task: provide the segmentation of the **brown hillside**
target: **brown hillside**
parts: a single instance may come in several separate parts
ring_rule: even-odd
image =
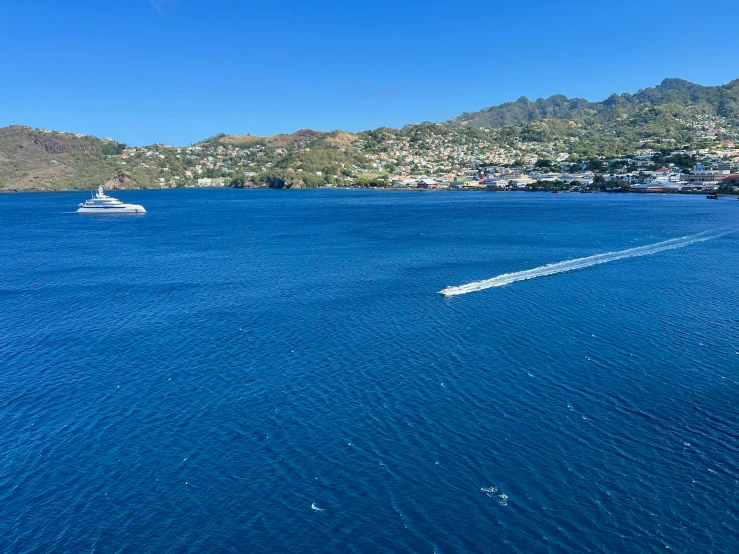
[[[307,142],[321,138],[328,134],[306,129],[290,134],[279,134],[266,137],[261,137],[249,134],[241,136],[231,135],[225,135],[218,138],[219,142],[236,146],[240,145],[257,144],[262,144],[273,147],[287,147],[299,142]]]
[[[75,173],[74,169],[63,164],[59,164],[48,168],[35,171],[32,173],[23,177],[14,184],[13,188],[20,191],[39,191],[52,189],[54,183],[62,179],[72,177]]]
[[[351,148],[352,144],[356,139],[356,135],[342,131],[336,131],[329,136],[325,140],[326,144],[339,148]]]
[[[100,184],[115,174],[115,167],[112,161],[104,158],[103,147],[108,143],[93,136],[42,130],[23,126],[0,127],[0,190],[45,190],[59,188],[88,188],[94,185]]]

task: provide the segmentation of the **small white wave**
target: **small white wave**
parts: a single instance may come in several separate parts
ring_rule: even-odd
[[[689,245],[714,239],[725,235],[732,231],[727,231],[722,233],[706,232],[695,235],[681,237],[645,246],[619,251],[606,253],[554,263],[527,270],[505,274],[489,279],[443,289],[440,293],[446,296],[460,295],[506,285],[519,281],[532,279],[585,268],[601,264],[628,258],[648,255],[671,249],[681,248]]]
[[[312,509],[319,512],[323,512],[326,510],[320,508],[314,503],[311,504],[311,509]]]
[[[486,488],[481,488],[481,491],[486,493],[488,497],[496,499],[501,506],[507,506],[509,498],[507,494],[503,493],[496,487],[490,487]]]

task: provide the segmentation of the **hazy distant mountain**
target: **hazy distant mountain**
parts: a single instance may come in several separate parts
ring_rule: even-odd
[[[468,126],[496,128],[523,125],[544,119],[575,120],[609,114],[609,112],[632,113],[641,108],[672,104],[685,107],[689,106],[704,105],[709,114],[725,117],[739,117],[739,78],[725,85],[712,87],[699,85],[680,79],[669,78],[657,86],[640,90],[635,94],[614,94],[604,101],[592,102],[579,98],[570,99],[562,95],[556,95],[546,99],[539,99],[533,102],[523,97],[514,102],[510,102],[478,111],[465,113],[446,122],[450,127]]]

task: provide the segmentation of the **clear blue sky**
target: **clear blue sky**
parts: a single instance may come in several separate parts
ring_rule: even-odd
[[[525,96],[534,99],[560,93],[599,101],[613,92],[630,92],[659,83],[664,77],[677,77],[712,86],[739,78],[739,34],[735,32],[739,2],[706,0],[699,3],[677,0],[600,2],[535,0],[520,2],[480,0],[434,1],[280,1],[172,0],[78,1],[0,0],[0,45],[4,54],[0,63],[0,125],[19,124],[93,134],[133,144],[189,144],[220,132],[263,135],[306,129],[354,131],[424,121],[442,121],[466,111],[475,110]]]

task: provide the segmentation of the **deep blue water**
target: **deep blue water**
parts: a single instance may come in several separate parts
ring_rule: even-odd
[[[149,213],[139,217],[96,217],[71,214],[86,193],[0,194],[0,552],[666,552],[738,552],[739,546],[739,232],[682,248],[445,299],[439,289],[572,258],[625,249],[701,232],[739,228],[739,201],[680,196],[375,192],[367,191],[172,190],[117,193],[122,200],[144,204]]]

